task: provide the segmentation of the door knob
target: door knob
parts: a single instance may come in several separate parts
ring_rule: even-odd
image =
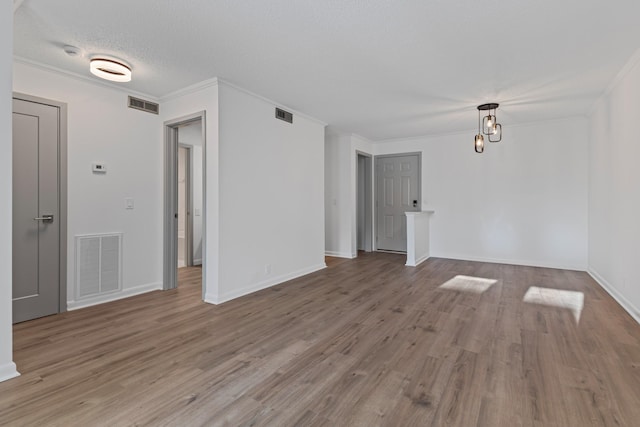
[[[49,223],[53,222],[54,218],[54,215],[50,214],[46,214],[41,217],[37,217],[32,219],[37,220]]]

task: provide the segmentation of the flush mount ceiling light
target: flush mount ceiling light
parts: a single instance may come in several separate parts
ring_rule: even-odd
[[[104,79],[116,82],[127,82],[131,80],[131,68],[121,61],[112,58],[100,57],[93,57],[90,62],[90,72],[96,76]]]
[[[475,137],[474,143],[475,151],[481,154],[484,150],[484,135],[488,135],[488,140],[493,143],[502,141],[502,128],[501,124],[497,123],[496,111],[499,106],[499,103],[486,103],[478,106],[478,133]],[[487,115],[481,118],[481,111],[488,111]]]

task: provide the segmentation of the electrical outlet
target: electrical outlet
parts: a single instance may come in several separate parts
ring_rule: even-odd
[[[127,210],[131,210],[134,209],[134,199],[132,198],[125,198],[125,207]]]
[[[265,275],[267,275],[271,274],[271,264],[265,264],[265,268],[264,269]]]

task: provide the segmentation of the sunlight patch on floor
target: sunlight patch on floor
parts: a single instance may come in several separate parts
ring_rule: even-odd
[[[480,294],[484,292],[497,282],[497,280],[462,275],[458,275],[438,287],[442,289],[476,293]]]
[[[581,292],[531,286],[527,291],[523,299],[524,303],[538,304],[556,308],[570,309],[578,325],[584,304],[584,294]]]

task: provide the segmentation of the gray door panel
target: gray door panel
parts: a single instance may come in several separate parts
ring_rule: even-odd
[[[405,212],[420,210],[421,204],[420,200],[419,183],[420,175],[418,154],[402,156],[377,157],[376,162],[377,210],[376,214],[377,249],[384,250],[406,252],[406,219]]]
[[[13,259],[13,323],[57,313],[59,312],[59,240],[60,236],[59,185],[59,109],[56,107],[14,99],[13,104]],[[35,219],[52,215],[52,220]]]

